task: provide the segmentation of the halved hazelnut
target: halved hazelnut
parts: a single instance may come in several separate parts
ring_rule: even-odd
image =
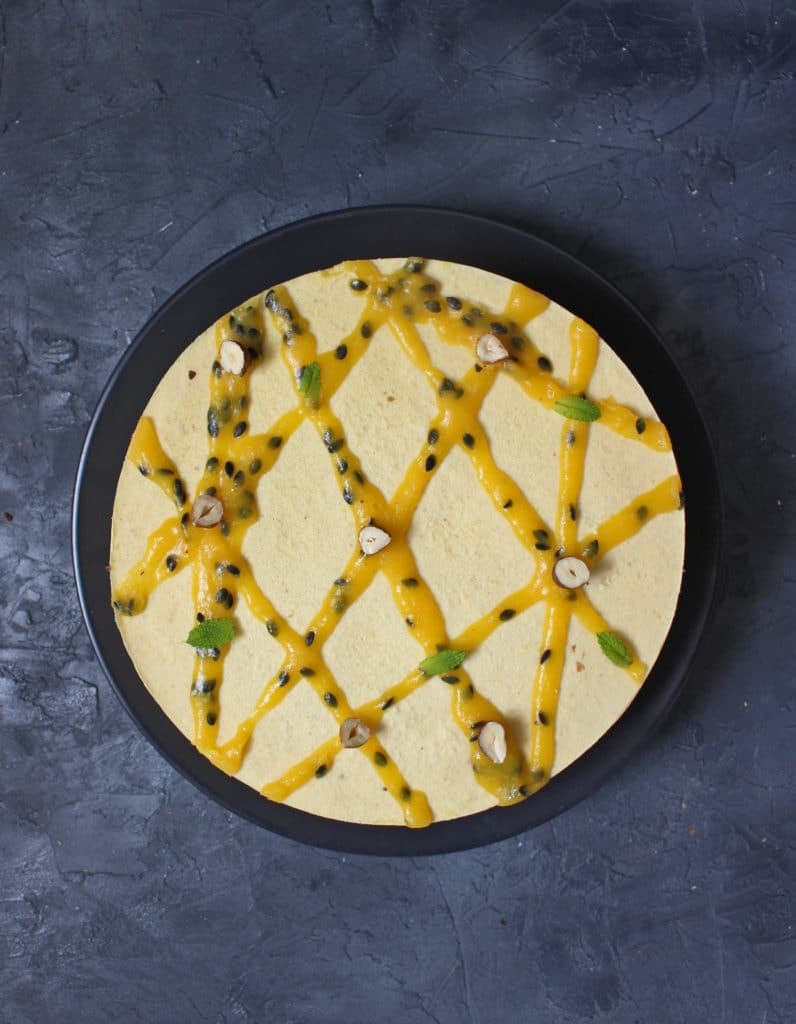
[[[222,520],[224,513],[224,507],[220,499],[214,496],[204,494],[197,497],[193,504],[191,512],[191,520],[194,525],[200,527],[212,527],[216,525]]]
[[[340,726],[339,732],[341,743],[344,748],[355,748],[360,747],[370,738],[370,728],[361,720],[354,717],[350,717],[343,721]]]
[[[509,357],[509,352],[497,336],[491,333],[487,333],[479,337],[476,346],[476,354],[478,359],[485,364],[493,364],[504,360]]]
[[[224,372],[234,374],[239,376],[244,373],[248,362],[248,354],[242,346],[236,342],[231,340],[224,340],[221,344],[219,354],[219,360],[221,367]]]
[[[390,544],[391,538],[387,532],[373,525],[370,525],[363,528],[359,534],[359,542],[362,550],[365,555],[371,555],[380,551]]]
[[[493,721],[487,721],[481,728],[478,735],[478,744],[485,755],[494,763],[503,764],[507,755],[507,746],[505,730],[500,723]]]
[[[570,590],[578,589],[588,583],[590,578],[590,570],[587,564],[579,558],[574,556],[568,556],[560,559],[554,565],[552,572],[554,580],[560,587]]]

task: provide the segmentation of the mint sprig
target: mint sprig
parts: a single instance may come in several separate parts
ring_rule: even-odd
[[[186,642],[194,648],[205,649],[220,648],[230,643],[235,635],[235,629],[233,621],[229,618],[205,620],[194,627],[190,632]]]
[[[599,645],[603,653],[615,664],[623,668],[627,668],[634,661],[633,656],[629,648],[620,638],[610,631],[601,631],[596,634]]]
[[[448,672],[459,667],[467,656],[467,652],[462,650],[447,649],[436,652],[437,653],[426,658],[420,663],[419,667],[425,675],[430,677],[442,673]]]
[[[299,383],[299,391],[304,395],[308,402],[313,408],[317,407],[320,398],[321,380],[321,369],[318,361],[314,361],[303,368]]]
[[[554,404],[553,409],[565,418],[585,422],[591,422],[600,418],[601,414],[600,409],[591,401],[581,396],[573,395],[565,395]]]

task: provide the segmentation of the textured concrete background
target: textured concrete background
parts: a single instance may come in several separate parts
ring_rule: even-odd
[[[796,209],[796,8],[785,0],[490,3],[316,3],[5,0],[0,9],[0,671],[0,1020],[10,1022],[426,1022],[783,1022],[796,1021],[794,729],[794,349]],[[164,298],[211,259],[256,234],[317,211],[383,201],[433,202],[491,213],[531,228],[601,270],[651,317],[694,386],[717,442],[727,501],[729,567],[725,594],[681,704],[657,738],[593,798],[532,833],[477,852],[414,862],[345,857],[301,847],[233,818],[176,775],[136,732],[99,671],[82,626],[73,587],[68,538],[72,480],[82,438],[100,390],[129,341]]]

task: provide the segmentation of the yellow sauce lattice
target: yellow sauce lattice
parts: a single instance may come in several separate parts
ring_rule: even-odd
[[[477,742],[468,743],[475,779],[503,805],[524,799],[549,780],[554,758],[556,713],[571,615],[591,633],[616,632],[594,608],[584,590],[566,591],[551,580],[556,558],[575,554],[591,567],[659,514],[681,508],[680,480],[675,474],[627,505],[587,536],[578,537],[577,514],[591,423],[567,418],[562,420],[555,524],[546,523],[513,479],[496,465],[478,414],[499,373],[510,373],[529,398],[552,410],[561,399],[587,393],[599,351],[599,337],[589,325],[575,317],[570,328],[571,358],[567,384],[553,377],[549,361],[535,347],[523,329],[549,305],[545,296],[514,284],[502,316],[440,292],[438,282],[425,272],[423,261],[411,260],[400,270],[384,275],[369,261],[350,262],[337,268],[363,296],[364,308],[356,326],[334,351],[318,353],[314,335],[284,286],[273,289],[218,321],[215,330],[217,352],[228,338],[248,348],[255,368],[265,336],[280,338],[282,357],[294,383],[297,404],[261,435],[248,435],[249,369],[241,375],[224,373],[216,360],[210,376],[209,457],[196,494],[211,491],[224,503],[223,524],[209,529],[192,526],[179,469],[164,452],[151,419],[139,421],[127,458],[174,500],[178,511],[150,536],[144,557],[131,569],[113,596],[117,613],[140,614],[155,586],[190,564],[193,570],[193,603],[198,619],[224,618],[241,598],[283,649],[283,663],[228,742],[217,744],[225,649],[196,655],[191,692],[196,747],[229,775],[239,771],[256,724],[304,679],[339,724],[353,716],[369,724],[372,735],[360,749],[402,810],[407,826],[424,826],[434,819],[425,793],[411,786],[379,738],[379,724],[386,713],[430,679],[418,668],[367,703],[353,709],[323,659],[323,647],[348,609],[367,589],[377,572],[384,572],[402,618],[428,656],[447,648],[472,652],[508,619],[542,600],[545,604],[544,628],[532,690],[530,759],[521,751],[502,712],[476,690],[464,664],[441,678],[451,691],[451,711],[460,729],[473,741],[484,722],[497,721],[505,728],[508,752],[502,764],[493,763]],[[372,522],[390,534],[390,546],[368,557],[358,547],[326,594],[305,635],[295,631],[261,589],[241,549],[247,531],[260,515],[254,491],[305,419],[317,430],[358,530]],[[536,561],[530,581],[451,639],[438,604],[419,572],[407,535],[429,480],[455,445],[467,455],[488,498]],[[390,501],[367,477],[329,403],[383,324],[433,388],[438,406],[427,436]],[[488,366],[477,363],[456,382],[434,367],[416,324],[431,324],[442,341],[474,351],[479,336],[494,331],[511,353],[511,360]],[[599,411],[602,426],[656,451],[672,450],[665,426],[609,399],[589,399]],[[338,732],[260,792],[279,801],[330,769],[342,746]],[[320,370],[320,396],[301,391],[302,374],[315,362]],[[639,685],[647,671],[627,643],[628,675]]]

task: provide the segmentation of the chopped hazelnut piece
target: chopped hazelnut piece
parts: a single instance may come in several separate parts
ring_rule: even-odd
[[[197,497],[193,504],[191,518],[193,525],[201,527],[212,527],[216,525],[222,520],[224,513],[224,508],[221,500],[214,496],[204,494]]]
[[[341,743],[344,748],[356,748],[361,746],[370,738],[370,730],[368,726],[358,718],[350,717],[343,721],[340,727],[339,732]]]
[[[496,764],[503,764],[507,755],[507,746],[505,730],[500,723],[493,721],[488,721],[481,727],[478,737],[478,744],[485,755]]]
[[[224,372],[234,374],[240,376],[245,372],[248,360],[248,355],[241,345],[234,341],[230,340],[224,340],[221,344],[219,354],[219,360],[221,367]]]
[[[485,364],[493,364],[504,360],[509,357],[509,352],[497,336],[490,333],[480,336],[476,345],[476,354],[478,359]]]
[[[380,551],[390,544],[391,538],[387,532],[373,525],[370,525],[363,528],[359,534],[359,542],[362,550],[365,555],[371,555]]]
[[[580,557],[568,556],[558,560],[553,567],[552,574],[555,582],[564,589],[573,590],[580,588],[590,581],[590,571],[588,566]]]

